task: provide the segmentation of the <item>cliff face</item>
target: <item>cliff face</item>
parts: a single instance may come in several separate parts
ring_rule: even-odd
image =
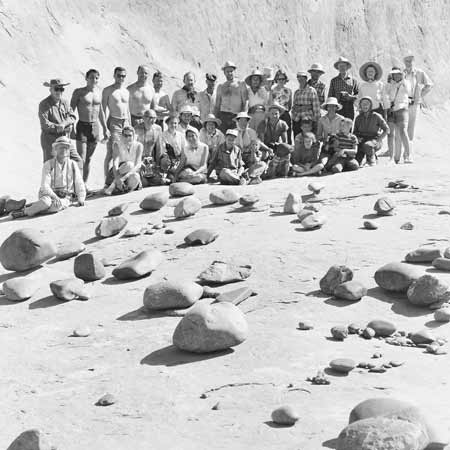
[[[3,61],[0,79],[2,138],[0,145],[2,160],[16,176],[26,174],[28,184],[38,185],[41,159],[37,105],[48,93],[41,82],[53,77],[63,77],[72,83],[65,95],[70,98],[72,88],[84,85],[84,72],[91,67],[100,69],[102,86],[110,83],[114,66],[121,65],[128,69],[130,82],[134,79],[137,66],[143,62],[167,74],[166,86],[171,89],[178,85],[184,71],[193,70],[198,76],[198,87],[203,88],[203,74],[207,71],[219,72],[224,59],[233,59],[239,67],[239,74],[244,77],[252,67],[282,66],[293,76],[297,70],[307,68],[313,61],[321,62],[327,70],[324,78],[327,82],[334,74],[332,64],[338,55],[344,55],[355,63],[355,71],[366,59],[377,59],[385,69],[401,63],[402,55],[410,48],[417,56],[417,64],[428,71],[437,85],[428,101],[435,103],[444,102],[450,89],[448,78],[450,49],[450,2],[445,0],[279,0],[131,0],[127,2],[116,0],[27,0],[23,2],[4,0],[0,2],[0,45]],[[2,193],[8,188],[3,179],[0,183]]]

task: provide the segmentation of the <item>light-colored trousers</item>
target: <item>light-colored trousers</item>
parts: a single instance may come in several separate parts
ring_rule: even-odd
[[[71,203],[68,197],[60,199],[61,204],[60,206],[56,205],[55,201],[48,195],[44,195],[40,196],[39,200],[26,207],[24,211],[25,215],[31,217],[43,213],[47,214],[54,213],[58,212],[69,207]]]

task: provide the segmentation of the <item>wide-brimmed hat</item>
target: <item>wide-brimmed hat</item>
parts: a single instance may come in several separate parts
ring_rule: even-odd
[[[337,69],[338,69],[338,64],[341,63],[346,63],[348,66],[349,69],[350,67],[351,69],[352,65],[348,59],[342,56],[340,56],[336,62],[334,64],[334,68]]]
[[[217,117],[213,114],[208,114],[203,122],[203,126],[205,126],[207,122],[212,122],[216,124],[218,126],[220,126],[222,122],[220,119],[216,118]]]
[[[279,114],[283,114],[286,110],[282,105],[277,102],[274,102],[267,107],[268,111],[270,111],[272,109],[279,109],[277,110],[281,113]]]
[[[199,136],[199,132],[197,128],[190,126],[188,126],[185,131],[185,135],[187,135],[188,132],[190,132],[194,133],[197,137]]]
[[[408,49],[405,53],[403,59],[404,60],[408,58],[413,58],[415,57],[414,52],[411,51],[413,50]]]
[[[309,76],[307,71],[298,71],[296,75],[297,79],[299,77],[304,77],[308,78],[308,76]]]
[[[71,142],[69,138],[65,136],[61,136],[54,141],[52,145],[52,148],[55,149],[62,146],[70,148],[72,146]]]
[[[185,105],[180,109],[179,114],[180,115],[184,113],[188,113],[193,114],[193,110],[192,109],[189,105]]]
[[[402,74],[403,76],[403,71],[401,69],[397,68],[392,68],[391,72],[390,70],[390,75],[397,74]]]
[[[310,74],[312,71],[321,72],[323,75],[325,72],[325,71],[320,63],[313,63],[308,71]]]
[[[327,99],[321,106],[322,109],[326,110],[328,105],[336,106],[338,111],[339,110],[342,109],[342,105],[338,102],[337,98],[333,97],[328,97]]]
[[[368,81],[366,74],[366,69],[371,66],[375,68],[376,72],[375,81],[377,81],[381,79],[383,71],[382,70],[381,66],[377,63],[372,61],[368,61],[361,66],[359,70],[359,74],[362,80],[367,81]]]
[[[265,79],[267,81],[273,81],[274,79],[274,69],[270,67],[264,67],[262,71]]]
[[[260,78],[260,82],[261,84],[265,81],[265,77],[263,73],[259,70],[258,69],[254,69],[245,79],[245,83],[249,86],[251,86],[251,79],[253,76],[257,76]]]
[[[66,86],[70,84],[71,83],[65,82],[61,79],[57,78],[58,79],[50,79],[50,81],[46,81],[42,84],[46,87]]]
[[[227,61],[223,64],[222,69],[223,70],[229,67],[234,68],[232,69],[236,69],[237,67],[235,63],[229,60]]]
[[[248,112],[242,111],[244,112],[239,112],[235,118],[233,120],[237,122],[239,119],[244,118],[248,120],[251,120],[251,117],[246,113]]]
[[[231,135],[235,137],[239,136],[238,135],[238,130],[236,129],[227,129],[225,135]]]
[[[371,109],[373,106],[373,101],[372,97],[368,96],[364,96],[360,98],[358,104],[360,105],[363,100],[366,100],[370,102],[371,104]]]

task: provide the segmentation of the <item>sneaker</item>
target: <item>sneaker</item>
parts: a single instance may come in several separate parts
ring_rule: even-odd
[[[12,214],[10,214],[13,219],[21,218],[26,216],[24,209],[20,209],[22,210],[17,210],[10,213]]]
[[[26,199],[19,200],[9,199],[8,199],[5,204],[5,210],[6,214],[8,214],[15,211],[21,210],[25,207],[26,201]]]
[[[250,185],[254,185],[262,183],[262,180],[260,176],[258,176],[253,178],[249,181],[248,185],[249,184]]]

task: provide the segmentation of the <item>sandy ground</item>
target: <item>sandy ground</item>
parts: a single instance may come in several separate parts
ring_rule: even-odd
[[[69,237],[83,240],[97,256],[120,260],[146,248],[164,251],[167,260],[148,278],[126,283],[115,282],[108,271],[106,279],[88,285],[92,298],[86,302],[57,302],[50,294],[48,282],[72,275],[73,260],[48,264],[33,273],[42,280],[42,287],[33,299],[22,303],[11,303],[0,297],[0,344],[2,348],[0,390],[2,405],[0,448],[4,448],[23,430],[35,427],[46,433],[53,444],[64,450],[105,449],[259,449],[311,450],[334,447],[334,440],[347,421],[349,412],[356,403],[370,397],[385,396],[409,399],[421,405],[439,426],[448,432],[449,356],[433,356],[420,349],[395,347],[378,340],[367,341],[353,336],[343,342],[328,340],[330,327],[357,322],[364,324],[375,317],[394,321],[400,329],[411,331],[426,327],[435,329],[436,335],[450,338],[450,325],[437,325],[428,311],[408,306],[403,297],[386,295],[374,284],[373,273],[384,263],[401,260],[407,252],[421,245],[449,246],[450,216],[437,214],[450,206],[449,154],[443,129],[434,125],[437,116],[422,117],[416,147],[416,165],[387,166],[384,158],[377,167],[349,174],[321,178],[325,185],[323,210],[329,221],[320,231],[304,232],[293,216],[278,214],[288,191],[307,194],[307,179],[274,180],[258,186],[237,187],[240,193],[257,193],[266,209],[259,212],[240,212],[236,206],[209,207],[208,195],[216,186],[201,186],[195,190],[205,207],[190,220],[174,221],[170,204],[159,213],[140,213],[138,203],[147,193],[165,188],[153,188],[123,197],[93,199],[84,208],[67,210],[59,214],[18,221],[0,220],[1,242],[16,228],[31,227],[45,231],[58,243]],[[193,279],[216,258],[252,264],[254,271],[246,284],[259,293],[241,304],[250,326],[249,340],[227,353],[198,356],[180,353],[171,346],[171,335],[180,318],[161,315],[147,316],[140,311],[145,286],[167,277],[187,277]],[[129,209],[129,224],[135,226],[165,217],[174,234],[159,232],[152,236],[95,240],[94,227],[109,208],[123,201],[134,202]],[[349,304],[317,293],[319,278],[334,264],[348,264],[370,291],[360,302]],[[330,386],[313,386],[304,380],[327,366],[331,359],[344,356],[367,362],[374,352],[382,352],[384,361],[396,359],[406,363],[381,375],[356,369],[347,377],[331,376]],[[377,219],[380,226],[375,232],[362,229],[363,216],[370,213],[377,197],[387,194],[398,204],[396,216]],[[217,228],[221,236],[211,245],[197,248],[178,247],[187,233],[199,227]],[[300,413],[300,420],[293,428],[274,428],[270,421],[270,412],[281,404],[292,404]],[[421,189],[397,191],[386,189],[387,182],[401,178]],[[104,408],[93,406],[99,397],[108,391],[116,396],[118,403]],[[87,338],[68,337],[78,324],[88,325],[93,333]],[[315,327],[310,331],[295,330],[300,319],[312,321]],[[399,229],[408,220],[414,224],[412,232]],[[17,275],[1,271],[0,282]],[[95,171],[100,171],[101,156],[99,152]],[[450,274],[438,274],[450,282]],[[200,394],[212,390],[204,400]],[[211,410],[219,402],[219,410]]]

